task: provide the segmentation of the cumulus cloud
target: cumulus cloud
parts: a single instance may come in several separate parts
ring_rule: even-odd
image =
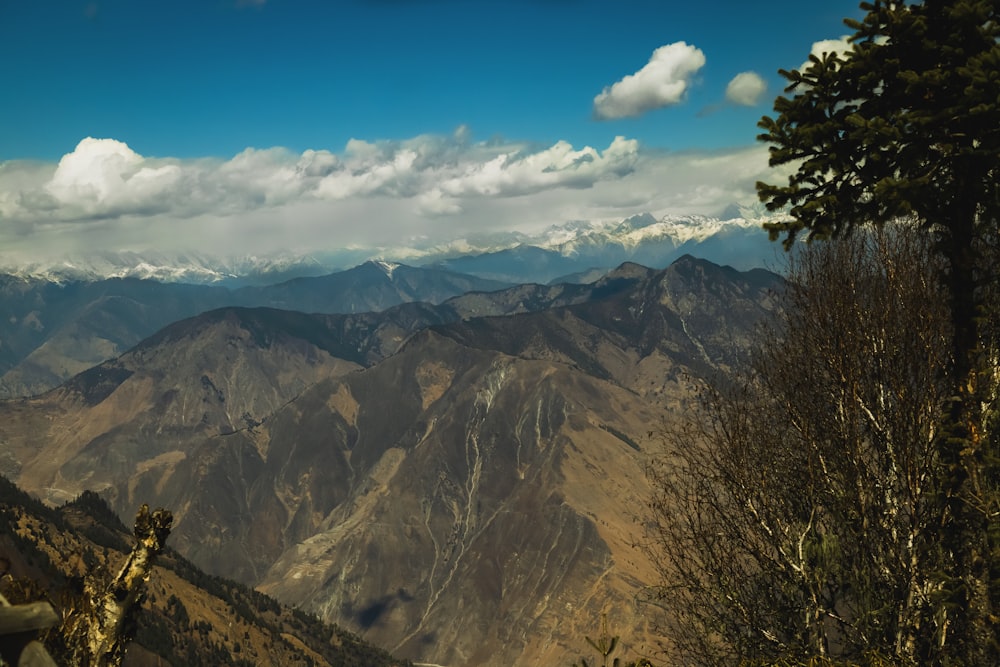
[[[163,198],[177,183],[180,177],[180,168],[173,164],[158,165],[149,163],[123,143],[115,140],[87,138],[80,142],[74,151],[64,156],[58,164],[52,177],[44,187],[45,192],[57,201],[63,217],[90,217],[96,215],[113,216],[130,209],[161,209],[167,205]]]
[[[641,69],[606,88],[594,98],[594,115],[600,119],[613,119],[638,116],[651,110],[681,103],[693,77],[705,64],[706,60],[703,51],[682,41],[660,47],[654,51],[648,63]]]
[[[603,153],[588,146],[576,151],[566,141],[560,141],[551,147],[537,152],[515,151],[503,153],[484,163],[469,165],[457,176],[444,180],[439,189],[453,197],[481,196],[517,196],[555,187],[586,188],[601,180],[624,176],[633,169],[638,149],[638,142],[618,136]]]
[[[580,189],[591,188],[600,181],[625,177],[635,168],[639,149],[638,142],[618,136],[603,153],[589,147],[576,150],[563,140],[549,148],[534,152],[519,148],[503,152],[487,160],[468,163],[452,175],[447,175],[429,190],[421,195],[420,206],[425,213],[454,215],[464,211],[463,203],[471,199],[521,197],[553,189]]]
[[[727,85],[725,96],[727,102],[740,106],[756,106],[767,89],[766,83],[760,75],[752,71],[738,73]]]
[[[733,202],[754,199],[754,182],[767,177],[767,148],[721,153],[666,153],[646,150],[635,140],[618,136],[602,149],[560,141],[546,147],[505,140],[473,142],[466,127],[449,136],[425,135],[401,141],[352,141],[340,151],[312,150],[296,153],[283,148],[247,149],[229,159],[147,158],[118,140],[87,138],[55,164],[23,161],[0,163],[0,246],[5,254],[88,249],[197,248],[218,253],[263,252],[276,248],[316,250],[361,246],[398,245],[413,237],[446,240],[458,235],[516,229],[529,230],[569,220],[614,220],[639,212],[714,213]]]
[[[810,55],[819,58],[824,54],[836,54],[840,55],[850,52],[853,48],[848,35],[844,35],[837,39],[833,39],[823,40],[813,43],[810,51]],[[798,68],[801,72],[808,68],[811,64],[811,60],[807,60]]]

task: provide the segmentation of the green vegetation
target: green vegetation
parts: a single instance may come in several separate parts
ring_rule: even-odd
[[[853,32],[850,51],[812,56],[803,71],[781,72],[791,83],[775,104],[776,117],[761,120],[761,139],[771,144],[771,165],[792,167],[787,185],[758,184],[759,195],[771,211],[789,211],[788,218],[768,225],[771,236],[802,255],[793,255],[787,309],[775,331],[760,341],[751,370],[734,383],[705,388],[701,414],[668,434],[669,455],[651,472],[659,491],[653,503],[655,548],[665,556],[660,600],[668,612],[667,631],[678,663],[773,665],[981,665],[994,663],[1000,652],[1000,345],[996,328],[1000,225],[1000,3],[982,0],[924,0],[921,4],[884,0],[860,5],[868,13],[861,22],[846,21]],[[799,235],[838,242],[804,250],[794,244]]]

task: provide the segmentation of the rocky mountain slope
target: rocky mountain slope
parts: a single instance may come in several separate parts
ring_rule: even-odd
[[[189,666],[202,665],[346,666],[369,667],[405,664],[339,628],[323,624],[311,615],[279,605],[275,600],[234,582],[205,574],[169,548],[154,568],[137,621],[135,640],[126,650],[125,666],[140,667],[168,664]],[[129,532],[98,496],[88,493],[57,509],[43,506],[0,476],[0,551],[4,576],[0,585],[4,596],[17,602],[52,599],[62,614],[70,613],[77,604],[82,579],[116,571],[131,549]],[[59,626],[45,636],[49,652],[57,658],[63,657]]]
[[[58,283],[0,275],[0,397],[26,396],[40,393],[100,362],[115,357],[168,324],[211,309],[227,306],[265,306],[308,312],[345,313],[381,310],[399,304],[417,301],[435,303],[474,290],[499,289],[506,284],[435,269],[422,269],[371,261],[347,271],[318,277],[296,279],[275,285],[231,290],[220,287],[163,283],[146,280],[126,279]]]
[[[257,434],[240,434],[225,444],[253,458],[253,451],[267,451],[268,459],[307,460],[312,488],[327,490],[327,498],[309,493],[309,504],[273,528],[312,518],[304,539],[290,540],[258,585],[280,598],[302,600],[325,618],[339,618],[374,641],[383,640],[401,655],[445,665],[539,664],[564,658],[604,610],[639,629],[642,620],[628,601],[637,581],[649,581],[649,564],[629,546],[635,529],[629,513],[640,508],[645,489],[642,464],[649,426],[657,420],[656,412],[630,392],[558,363],[520,359],[492,351],[474,350],[430,331],[418,334],[401,352],[369,370],[315,386],[281,411]],[[382,399],[388,386],[398,387],[389,404]],[[288,491],[276,494],[275,505],[288,504]],[[324,433],[306,442],[289,434]],[[263,488],[283,488],[268,481]]]
[[[271,257],[211,257],[198,253],[127,252],[68,258],[4,269],[10,275],[0,275],[0,398],[38,394],[94,364],[119,354],[168,323],[214,308],[226,306],[266,306],[307,312],[350,313],[378,310],[414,300],[436,303],[467,291],[498,289],[508,284],[583,281],[627,261],[662,268],[687,253],[744,269],[776,263],[777,250],[760,231],[762,210],[736,207],[721,219],[700,216],[656,218],[648,213],[613,222],[569,222],[532,233],[510,233],[417,248],[375,248],[302,256],[279,252]],[[339,268],[363,262],[346,272]]]
[[[320,316],[265,310],[221,310],[170,327],[112,363],[103,364],[41,397],[0,404],[0,463],[29,490],[56,501],[87,487],[98,490],[123,514],[140,498],[171,508],[177,518],[172,543],[209,572],[222,572],[339,622],[407,658],[450,666],[556,664],[574,659],[582,636],[596,632],[603,612],[634,636],[643,637],[644,615],[637,602],[653,566],[633,546],[647,489],[643,465],[655,452],[660,421],[692,399],[690,376],[716,371],[736,362],[755,324],[771,312],[781,279],[763,271],[742,273],[687,256],[662,272],[627,264],[591,286],[523,286],[491,294],[468,294],[435,307],[408,303],[379,314]]]

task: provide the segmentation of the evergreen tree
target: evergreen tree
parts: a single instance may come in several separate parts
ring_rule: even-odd
[[[860,5],[867,14],[862,21],[845,21],[854,32],[849,52],[814,56],[802,71],[782,72],[790,84],[775,104],[776,117],[761,120],[761,139],[771,143],[771,164],[795,166],[786,186],[758,183],[759,194],[770,210],[789,210],[791,219],[768,226],[773,239],[783,235],[788,248],[802,231],[811,239],[833,237],[867,224],[879,225],[906,219],[915,221],[933,237],[944,264],[941,274],[950,316],[950,386],[935,442],[937,459],[926,501],[935,505],[941,523],[935,535],[922,535],[924,551],[939,577],[940,593],[933,625],[935,652],[928,660],[970,665],[990,664],[1000,652],[1000,585],[998,567],[998,435],[989,427],[996,403],[997,357],[982,325],[986,292],[994,286],[998,274],[988,258],[997,243],[1000,191],[1000,3],[996,0],[927,0],[917,3],[882,0]]]

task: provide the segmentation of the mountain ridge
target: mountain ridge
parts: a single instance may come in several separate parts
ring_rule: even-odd
[[[388,273],[383,266],[372,262],[345,271],[312,278],[302,278],[264,287],[249,287],[233,290],[218,286],[171,284],[127,278],[116,278],[93,283],[72,282],[63,284],[9,277],[0,282],[0,395],[9,397],[38,394],[98,362],[114,357],[171,322],[224,306],[267,306],[293,310],[334,313],[373,311],[412,301],[438,302],[474,290],[499,289],[507,284],[441,270],[418,267],[400,267]]]
[[[658,271],[627,263],[592,285],[521,285],[495,293],[464,294],[438,305],[402,304],[381,313],[327,315],[232,309],[203,314],[105,364],[90,398],[71,382],[40,397],[0,403],[0,437],[6,456],[2,465],[35,492],[56,502],[84,486],[96,488],[123,514],[141,497],[172,508],[175,518],[174,546],[210,572],[224,572],[336,621],[406,658],[435,664],[496,666],[567,663],[604,612],[635,630],[639,642],[651,634],[634,600],[655,569],[634,547],[634,515],[648,491],[643,462],[656,453],[655,423],[694,398],[691,378],[724,369],[736,359],[752,328],[773,309],[780,278],[765,272],[738,272],[689,257]],[[363,365],[335,357],[318,345],[326,335],[364,356]],[[273,368],[288,368],[294,359],[296,371],[275,378]]]
[[[420,266],[478,266],[506,258],[506,269],[479,268],[471,273],[510,282],[546,282],[558,276],[581,272],[592,268],[609,269],[627,260],[662,268],[684,252],[693,252],[718,263],[735,263],[740,268],[749,268],[771,258],[766,239],[760,224],[774,215],[758,206],[733,206],[729,207],[720,217],[639,214],[620,220],[573,221],[553,225],[535,232],[511,232],[475,235],[442,243],[427,241],[398,246],[300,252],[278,249],[269,254],[224,256],[195,251],[132,250],[110,251],[29,261],[0,260],[0,273],[55,282],[90,282],[112,278],[135,278],[239,288],[270,285],[301,277],[315,277],[346,269],[372,260]],[[517,274],[514,269],[530,269],[533,256],[534,272]],[[557,265],[569,269],[558,273]]]

